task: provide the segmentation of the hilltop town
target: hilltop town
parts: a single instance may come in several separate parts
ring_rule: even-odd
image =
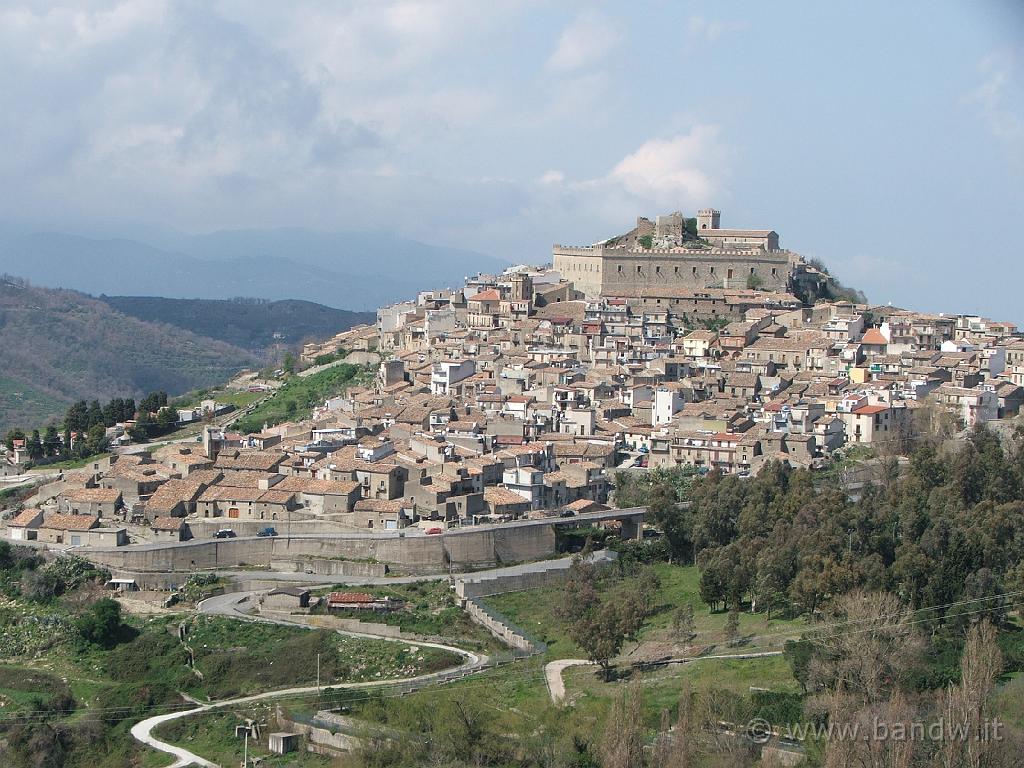
[[[414,530],[426,534],[467,526],[599,512],[615,505],[616,474],[675,467],[750,477],[770,460],[819,470],[846,458],[900,454],[921,430],[943,425],[951,433],[1016,417],[1024,400],[1024,343],[1015,325],[972,315],[929,314],[832,298],[833,284],[824,269],[781,247],[773,230],[721,229],[719,211],[703,208],[693,220],[678,213],[639,220],[631,232],[585,247],[554,246],[549,266],[513,266],[496,275],[476,274],[458,288],[422,292],[411,300],[378,309],[376,326],[358,326],[302,350],[302,364],[320,369],[354,362],[373,374],[318,403],[307,420],[270,423],[247,435],[229,419],[206,424],[199,439],[168,442],[145,453],[125,449],[61,474],[37,490],[24,511],[8,522],[10,537],[62,544],[108,546],[276,532],[287,519],[289,530],[325,532]],[[24,439],[9,451],[6,473],[25,458]],[[210,417],[223,411],[212,399],[202,404]],[[178,412],[182,421],[196,421],[203,413]]]

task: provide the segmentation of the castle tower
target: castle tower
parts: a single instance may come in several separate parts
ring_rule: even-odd
[[[656,221],[655,234],[661,245],[676,245],[681,243],[683,239],[684,225],[684,219],[681,212],[677,211],[667,215],[660,215],[656,217]]]
[[[511,299],[518,301],[527,301],[532,299],[533,293],[532,278],[528,275],[520,272],[512,275],[512,282]]]
[[[697,224],[698,234],[701,230],[712,229],[720,229],[720,211],[708,208],[698,210],[697,217]]]

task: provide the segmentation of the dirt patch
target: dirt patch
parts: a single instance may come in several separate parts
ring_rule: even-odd
[[[176,613],[181,611],[162,607],[162,602],[167,596],[160,593],[153,593],[156,595],[160,595],[159,599],[155,599],[151,600],[146,598],[117,596],[115,598],[125,612],[130,614],[139,615],[152,615]]]

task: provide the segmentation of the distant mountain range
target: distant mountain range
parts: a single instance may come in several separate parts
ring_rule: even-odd
[[[466,275],[503,269],[509,265],[498,259],[470,251],[429,245],[387,234],[327,233],[298,229],[220,231],[204,235],[146,232],[137,239],[91,237],[8,224],[0,225],[0,271],[26,278],[36,285],[69,288],[93,294],[218,299],[247,296],[271,299],[301,299],[343,309],[375,310],[378,306],[411,297],[421,290],[460,284]]]
[[[293,347],[308,339],[324,339],[358,324],[375,322],[377,316],[372,312],[350,312],[307,301],[295,300],[270,301],[243,299],[225,300],[124,296],[102,296],[98,298],[121,313],[149,322],[163,323],[187,330],[199,335],[226,342],[237,347],[259,352],[277,343]]]

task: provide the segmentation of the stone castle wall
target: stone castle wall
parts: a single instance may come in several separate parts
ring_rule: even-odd
[[[615,295],[616,290],[635,291],[653,289],[662,286],[699,290],[710,289],[744,289],[751,274],[760,278],[760,289],[768,291],[786,291],[798,257],[791,252],[783,250],[712,248],[708,249],[656,248],[639,251],[609,248],[600,245],[585,247],[565,247],[556,245],[553,250],[553,268],[570,281],[590,299],[602,295]]]

